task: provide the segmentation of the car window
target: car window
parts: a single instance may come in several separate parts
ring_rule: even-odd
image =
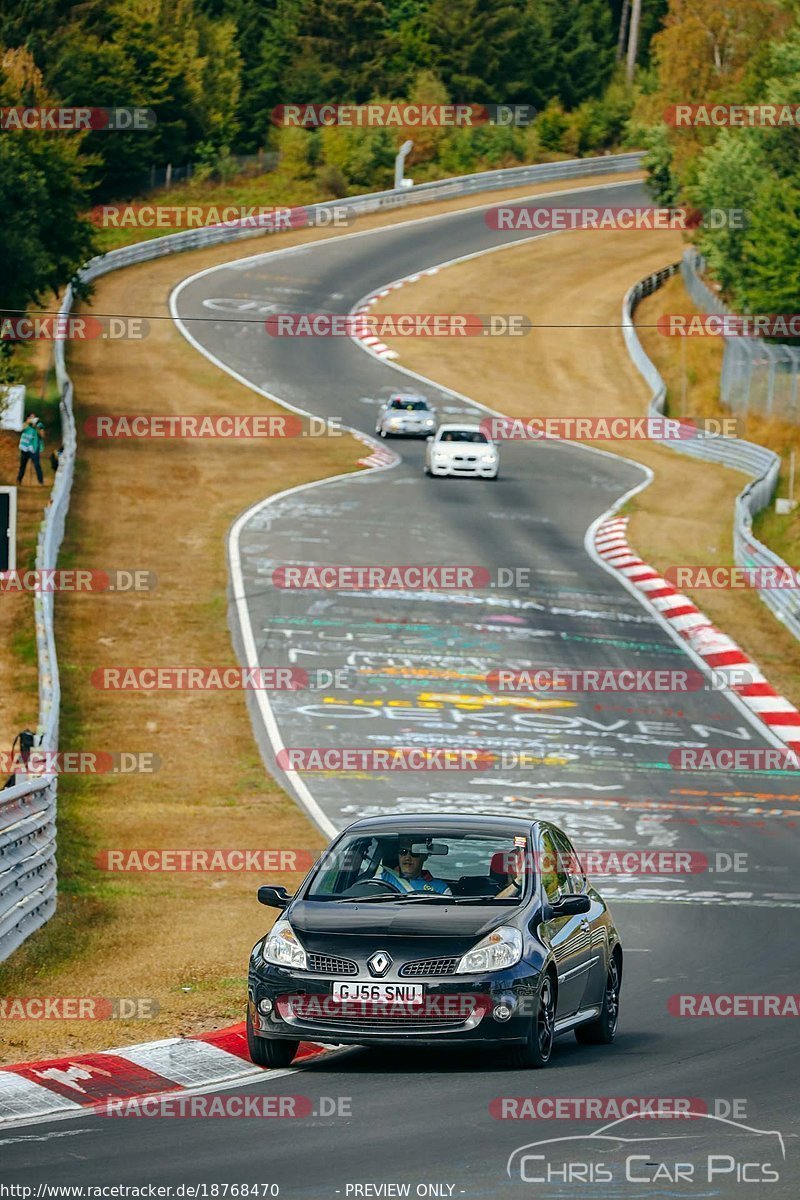
[[[428,407],[427,403],[423,400],[406,400],[396,399],[391,402],[390,407],[395,410],[410,411],[427,411]]]
[[[552,904],[556,903],[560,896],[569,891],[570,884],[569,877],[557,847],[549,831],[544,829],[541,839],[541,859],[539,866],[542,882],[548,901]]]
[[[443,432],[439,439],[443,441],[465,443],[486,444],[489,440],[481,431],[456,429]]]
[[[580,893],[585,889],[586,879],[578,855],[573,846],[565,834],[560,830],[554,832],[553,837],[569,880],[569,890],[574,893]]]
[[[424,825],[410,832],[386,830],[377,835],[357,834],[346,836],[323,856],[305,894],[305,899],[326,901],[395,892],[400,900],[405,895],[468,897],[491,903],[498,893],[508,888],[511,875],[519,877],[523,885],[520,893],[499,897],[508,904],[521,903],[526,892],[525,877],[529,867],[529,843],[523,828],[518,834],[458,831],[442,834],[425,829]]]

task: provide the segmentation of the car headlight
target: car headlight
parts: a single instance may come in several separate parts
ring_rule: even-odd
[[[429,427],[433,427],[435,423],[435,419],[431,417],[425,419],[425,424]]]
[[[307,969],[306,953],[293,930],[287,918],[280,918],[265,939],[262,951],[262,956],[265,961],[274,965],[290,967],[303,970]]]
[[[455,974],[480,973],[508,968],[520,961],[523,951],[523,938],[519,930],[510,926],[502,926],[490,933],[460,959]]]

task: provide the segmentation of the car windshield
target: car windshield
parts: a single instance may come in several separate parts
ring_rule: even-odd
[[[489,440],[481,431],[464,429],[459,429],[455,430],[446,430],[441,435],[440,440],[446,442],[460,442],[486,444]]]
[[[460,903],[493,903],[496,899],[516,905],[526,889],[526,880],[531,870],[527,834],[458,832],[442,834],[421,828],[410,832],[353,833],[334,845],[321,860],[304,897],[308,900],[418,901]]]
[[[393,410],[408,411],[425,411],[429,408],[425,400],[400,399],[396,399],[391,402],[390,406]]]

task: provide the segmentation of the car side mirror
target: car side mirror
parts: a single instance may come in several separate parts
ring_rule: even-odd
[[[282,910],[287,908],[293,897],[287,891],[284,887],[280,887],[264,885],[258,888],[257,896],[259,903]]]
[[[584,894],[565,894],[559,898],[557,902],[552,905],[552,911],[555,916],[564,916],[583,915],[589,912],[591,908],[591,902],[589,897]]]

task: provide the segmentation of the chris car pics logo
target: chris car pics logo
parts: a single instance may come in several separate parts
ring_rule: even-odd
[[[767,1184],[779,1182],[787,1154],[783,1136],[779,1131],[762,1129],[734,1120],[701,1112],[686,1114],[694,1119],[676,1128],[673,1111],[664,1111],[663,1118],[674,1118],[662,1126],[658,1113],[632,1114],[611,1122],[589,1134],[538,1140],[515,1149],[507,1160],[506,1175],[525,1184],[554,1185],[623,1185],[617,1194],[634,1196],[644,1187],[650,1195],[694,1197],[725,1195],[732,1184]]]

